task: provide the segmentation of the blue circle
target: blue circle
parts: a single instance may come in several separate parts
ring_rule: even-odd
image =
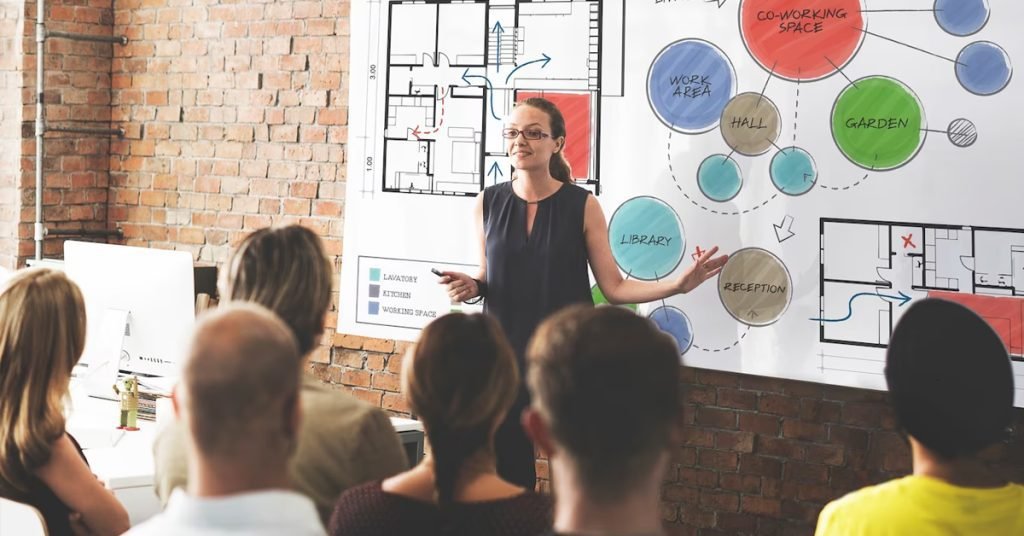
[[[965,89],[972,93],[983,96],[991,95],[999,92],[1007,86],[1012,76],[1012,69],[1008,55],[1003,49],[994,43],[985,41],[979,41],[970,44],[963,48],[957,57],[955,69],[957,79]]]
[[[724,202],[733,199],[741,190],[743,183],[742,174],[736,161],[726,155],[716,154],[708,157],[701,163],[697,175],[698,185],[702,193],[709,199],[716,202]]]
[[[736,77],[733,67],[725,53],[710,43],[697,39],[684,39],[671,44],[662,50],[651,65],[647,83],[648,97],[653,110],[660,121],[673,130],[686,134],[697,134],[709,131],[718,125],[723,109],[736,92]]]
[[[682,311],[677,308],[669,306],[662,306],[651,312],[648,317],[659,329],[668,334],[674,339],[679,349],[680,354],[684,354],[691,348],[693,341],[693,334],[692,325],[688,317]]]
[[[811,155],[801,148],[792,147],[778,151],[771,160],[770,169],[771,180],[778,190],[787,195],[796,196],[804,194],[812,189],[818,177],[815,163]]]
[[[622,204],[612,216],[609,226],[609,239],[613,256],[621,270],[627,273],[628,277],[648,281],[660,279],[674,271],[681,261],[685,247],[685,238],[681,222],[673,209],[666,203],[656,198],[644,196],[631,199]]]
[[[943,30],[955,36],[967,36],[978,32],[987,24],[990,14],[988,0],[936,0],[934,5],[936,21]]]

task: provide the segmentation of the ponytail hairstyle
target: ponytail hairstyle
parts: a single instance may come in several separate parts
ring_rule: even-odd
[[[64,402],[68,394],[72,370],[84,350],[86,331],[86,319],[83,297],[78,287],[61,272],[43,268],[17,271],[0,295],[0,492],[15,496],[29,493],[36,470],[49,462],[53,443],[65,433]]]
[[[517,105],[524,105],[533,107],[546,113],[549,117],[551,129],[551,135],[553,139],[567,137],[566,125],[563,115],[556,105],[551,101],[541,97],[532,97],[520,101]],[[572,172],[570,164],[564,155],[565,145],[564,143],[561,150],[553,154],[549,164],[549,171],[552,177],[566,184],[573,184]]]
[[[493,455],[493,435],[515,399],[519,382],[517,367],[514,354],[498,323],[492,317],[479,314],[452,313],[433,321],[422,331],[419,341],[407,357],[403,366],[403,388],[413,412],[417,414],[423,423],[434,463],[436,499],[443,513],[453,502],[456,483],[461,472],[482,455]]]

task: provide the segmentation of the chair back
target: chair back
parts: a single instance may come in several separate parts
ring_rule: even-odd
[[[0,535],[43,536],[48,536],[46,524],[40,512],[33,506],[4,498],[0,498]]]

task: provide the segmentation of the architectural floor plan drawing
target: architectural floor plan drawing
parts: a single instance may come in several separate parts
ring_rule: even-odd
[[[932,297],[955,301],[971,309],[988,322],[1004,341],[1014,361],[1024,361],[1024,230],[824,218],[820,220],[821,244],[820,282],[821,300],[820,322],[820,341],[824,343],[884,348],[905,304],[913,300]]]
[[[388,2],[387,62],[383,69],[386,89],[383,141],[382,191],[472,197],[487,186],[511,178],[502,131],[503,119],[517,101],[541,95],[559,105],[567,121],[568,141],[565,151],[578,183],[599,191],[598,154],[600,146],[600,115],[602,51],[602,0],[529,1],[525,0],[404,0]]]

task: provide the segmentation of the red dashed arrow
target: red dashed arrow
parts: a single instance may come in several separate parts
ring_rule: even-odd
[[[414,136],[420,141],[421,136],[435,134],[440,130],[444,123],[446,110],[446,95],[442,95],[440,102],[440,119],[435,128],[431,130],[424,131],[420,130],[421,126],[416,126],[411,133]]]

